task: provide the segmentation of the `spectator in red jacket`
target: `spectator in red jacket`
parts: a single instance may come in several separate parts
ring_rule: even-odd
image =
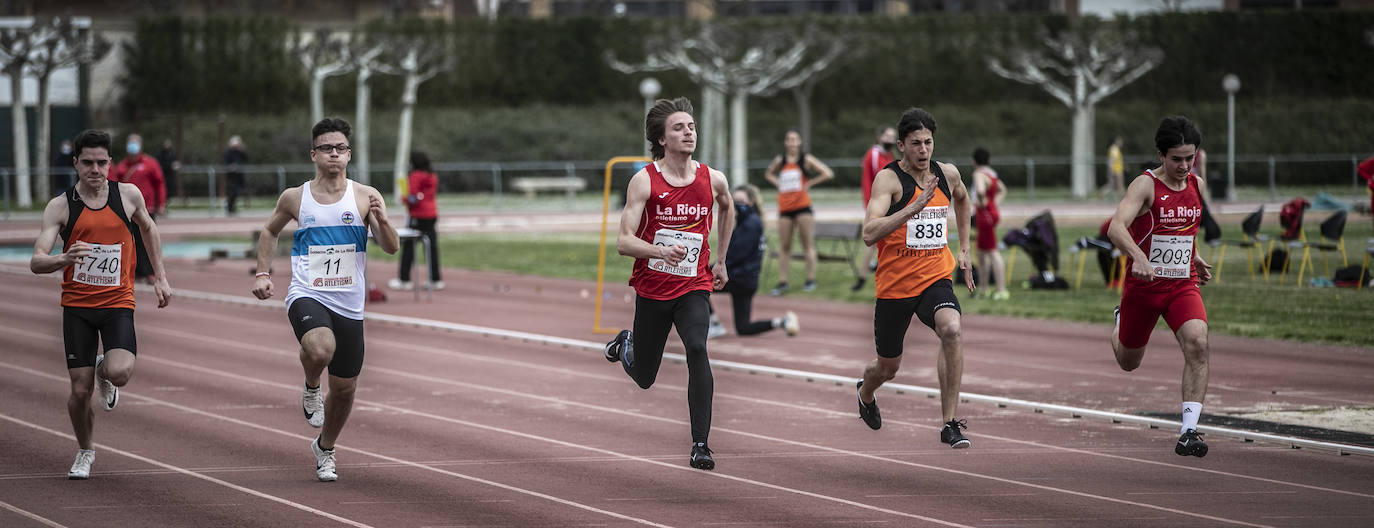
[[[407,227],[416,231],[428,240],[428,252],[426,256],[431,284],[435,290],[441,290],[445,287],[440,274],[436,225],[437,221],[437,207],[436,198],[438,186],[437,174],[433,172],[430,160],[424,152],[414,150],[411,154],[412,170],[408,176],[408,192],[403,199],[408,211]],[[390,280],[388,286],[393,289],[406,290],[413,288],[411,280],[411,267],[414,261],[415,237],[404,237],[402,241],[398,278]]]
[[[143,153],[141,136],[137,134],[129,134],[125,148],[128,155],[109,174],[109,180],[133,184],[139,189],[144,198],[148,211],[153,219],[165,214],[166,202],[166,190],[164,176],[156,159]]]
[[[1370,200],[1371,214],[1374,218],[1374,155],[1357,165],[1357,171],[1360,176],[1366,180],[1371,195]]]

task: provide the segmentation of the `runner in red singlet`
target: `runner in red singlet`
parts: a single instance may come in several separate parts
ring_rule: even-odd
[[[734,220],[734,207],[724,174],[692,159],[697,137],[691,103],[685,98],[657,101],[646,116],[646,135],[655,161],[635,174],[629,182],[617,240],[619,254],[636,258],[630,282],[637,292],[633,331],[624,330],[605,346],[605,359],[620,364],[642,389],[649,389],[656,379],[669,332],[675,325],[685,348],[689,373],[688,400],[693,445],[688,459],[691,467],[711,471],[715,465],[708,445],[714,384],[706,351],[710,291],[720,289],[727,281],[724,252],[729,246]],[[721,212],[718,245],[722,250],[713,267],[708,240],[713,218],[712,205]]]
[[[1175,116],[1164,119],[1157,130],[1155,141],[1161,165],[1138,176],[1129,186],[1109,224],[1108,235],[1115,246],[1128,254],[1130,273],[1126,278],[1111,341],[1116,360],[1123,370],[1132,371],[1140,365],[1153,328],[1161,315],[1175,334],[1185,359],[1182,386],[1182,428],[1175,452],[1180,455],[1205,456],[1208,448],[1196,429],[1208,383],[1208,322],[1198,287],[1211,279],[1210,267],[1196,252],[1196,235],[1202,218],[1204,180],[1191,170],[1201,144],[1201,134],[1187,118]]]

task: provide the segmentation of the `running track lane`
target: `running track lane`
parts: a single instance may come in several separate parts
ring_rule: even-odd
[[[294,345],[280,309],[241,308],[183,300],[184,309],[139,312],[144,355],[119,411],[97,414],[97,442],[143,446],[148,456],[249,480],[244,485],[367,523],[414,525],[456,521],[474,524],[568,525],[580,522],[582,510],[529,504],[528,496],[471,504],[471,480],[432,477],[408,461],[484,478],[672,526],[730,522],[821,526],[879,520],[894,526],[935,525],[934,520],[967,525],[1148,525],[1197,524],[1306,525],[1321,518],[1326,526],[1355,525],[1368,514],[1370,465],[1360,457],[1341,457],[1224,441],[1203,461],[1179,460],[1168,451],[1172,433],[970,406],[975,449],[957,453],[934,443],[934,423],[899,420],[937,415],[934,402],[892,396],[884,400],[888,423],[882,432],[869,432],[852,415],[850,390],[718,371],[715,446],[722,469],[714,475],[685,468],[684,368],[666,363],[659,387],[645,393],[633,387],[613,365],[568,350],[370,323],[368,364],[357,409],[340,445],[342,479],[336,486],[313,482],[306,445],[312,430],[300,423]],[[60,408],[66,391],[55,334],[59,319],[49,285],[10,287],[23,309],[5,309],[5,348],[23,348],[0,369],[8,391],[37,382],[20,418],[62,432],[70,429]],[[71,441],[53,438],[21,442],[31,452],[15,459],[34,466],[0,470],[10,479],[50,484],[47,493],[34,488],[36,502],[6,501],[29,512],[53,511],[58,505],[42,502],[71,483],[53,478],[70,463]],[[125,478],[113,456],[103,450],[96,463],[96,479]],[[166,496],[164,476],[154,472],[148,493]],[[224,489],[210,489],[211,498],[231,495]],[[393,458],[376,459],[348,447]],[[151,440],[143,431],[167,431]],[[182,406],[171,411],[154,400]]]

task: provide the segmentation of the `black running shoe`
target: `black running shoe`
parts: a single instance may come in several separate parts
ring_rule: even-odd
[[[708,470],[713,470],[716,465],[712,457],[712,450],[703,442],[698,442],[693,445],[689,460],[690,466],[697,469]]]
[[[880,429],[882,425],[881,416],[876,401],[876,394],[873,403],[864,403],[859,397],[859,415],[870,428],[876,430]],[[863,382],[864,381],[860,380],[856,387],[861,389]]]
[[[955,419],[946,423],[941,431],[940,436],[941,442],[949,445],[955,449],[961,449],[970,447],[971,443],[959,430],[967,428],[965,420],[959,420]]]
[[[623,330],[618,333],[616,337],[606,344],[604,350],[604,357],[609,362],[616,362],[621,360],[631,346],[632,334],[630,330]]]
[[[1203,433],[1199,433],[1194,429],[1187,429],[1180,437],[1176,445],[1175,450],[1176,454],[1182,456],[1195,456],[1200,458],[1205,456],[1208,451],[1208,446],[1202,439]]]

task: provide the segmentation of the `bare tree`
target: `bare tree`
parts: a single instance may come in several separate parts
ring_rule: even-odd
[[[704,88],[704,111],[710,127],[717,114],[715,99],[728,99],[730,107],[730,156],[729,171],[731,181],[737,184],[747,182],[747,101],[750,96],[771,95],[780,90],[798,87],[833,64],[843,50],[827,48],[819,52],[814,49],[818,37],[815,28],[810,26],[801,31],[791,28],[748,31],[736,30],[721,23],[703,24],[695,36],[685,37],[675,30],[646,41],[646,57],[644,63],[631,65],[617,60],[612,53],[605,57],[612,68],[627,73],[647,71],[681,70]],[[725,137],[723,133],[708,129],[710,133]],[[712,97],[714,91],[724,97]]]
[[[399,183],[406,174],[412,139],[412,123],[419,85],[439,74],[456,67],[456,59],[451,52],[449,42],[445,36],[437,34],[397,37],[393,50],[400,57],[395,69],[405,78],[401,98],[401,110],[397,136],[397,145],[393,171],[393,194],[399,201],[400,197]]]
[[[1017,46],[1005,51],[1002,57],[993,56],[987,57],[987,65],[995,74],[1015,81],[1038,86],[1073,111],[1072,156],[1071,181],[1073,196],[1085,198],[1094,186],[1093,163],[1094,108],[1097,103],[1139,78],[1163,61],[1163,52],[1157,48],[1132,44],[1137,40],[1132,32],[1115,32],[1106,28],[1089,31],[1079,27],[1053,35],[1042,29],[1038,37],[1042,46],[1032,49]]]
[[[369,115],[370,105],[370,77],[375,73],[394,74],[398,71],[383,59],[389,44],[383,40],[359,36],[353,40],[351,54],[353,66],[357,73],[356,84],[356,101],[354,126],[353,157],[360,182],[370,185],[370,119]]]
[[[489,20],[495,20],[498,15],[502,0],[473,0],[478,14],[483,17]]]
[[[51,169],[50,164],[51,108],[49,93],[51,75],[56,71],[80,64],[90,64],[98,61],[110,51],[112,45],[109,40],[89,29],[89,21],[79,25],[71,16],[43,18],[35,22],[35,31],[39,33],[38,46],[33,50],[26,68],[27,74],[38,81],[35,142],[36,169],[35,194],[38,200],[44,200],[52,194],[47,176]],[[48,34],[55,35],[52,39]]]
[[[354,64],[350,59],[350,49],[347,36],[343,34],[337,34],[327,28],[318,28],[308,38],[298,35],[298,41],[294,49],[310,77],[311,124],[319,122],[324,117],[323,100],[323,82],[328,77],[350,73]]]
[[[22,82],[26,68],[35,49],[43,45],[46,39],[57,38],[50,32],[38,33],[32,20],[28,20],[0,27],[0,70],[10,77],[11,89],[11,112],[17,205],[23,209],[32,206],[31,176],[28,139],[28,133]]]

